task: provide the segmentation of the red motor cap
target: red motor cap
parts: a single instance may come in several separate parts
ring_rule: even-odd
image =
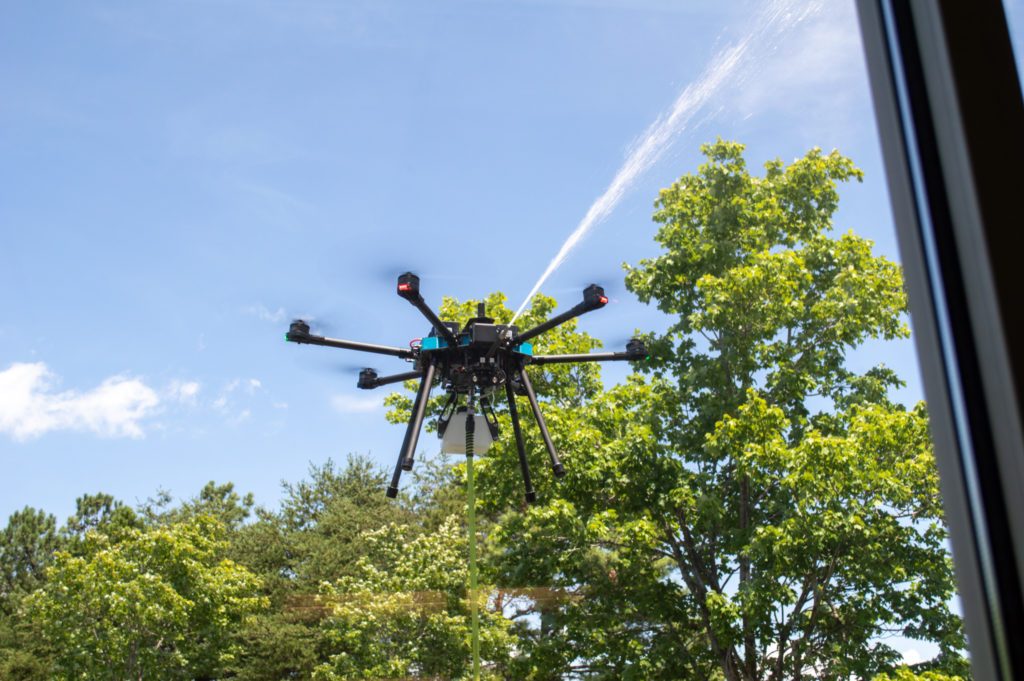
[[[406,272],[398,277],[397,286],[397,293],[404,298],[412,301],[418,295],[419,287],[419,278],[414,274],[410,272]]]
[[[591,284],[583,290],[583,303],[586,309],[591,310],[604,306],[609,301],[603,288],[595,284]]]

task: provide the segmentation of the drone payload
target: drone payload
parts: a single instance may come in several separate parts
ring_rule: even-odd
[[[554,476],[561,477],[566,473],[549,434],[525,366],[565,363],[634,360],[645,358],[647,351],[641,339],[631,339],[623,352],[556,355],[534,355],[530,340],[570,319],[605,306],[609,300],[600,286],[592,284],[583,290],[583,300],[572,308],[520,334],[517,326],[497,324],[488,317],[483,302],[478,305],[477,316],[460,329],[458,322],[442,321],[427,305],[420,293],[418,276],[407,271],[397,279],[397,294],[419,309],[432,326],[429,335],[405,348],[334,339],[311,334],[309,325],[303,320],[293,320],[285,337],[289,342],[327,346],[399,357],[413,363],[414,371],[380,377],[373,369],[360,370],[357,387],[369,389],[413,379],[421,380],[387,496],[393,498],[397,496],[401,472],[412,470],[417,443],[431,389],[436,382],[448,395],[438,423],[438,435],[445,439],[448,451],[457,451],[452,434],[464,429],[466,436],[464,452],[472,457],[474,433],[478,419],[476,409],[477,402],[487,430],[487,444],[498,437],[498,423],[493,408],[494,395],[503,388],[506,396],[528,503],[535,501],[516,402],[516,395],[526,395],[548,452]],[[459,406],[460,396],[465,396],[465,405]]]

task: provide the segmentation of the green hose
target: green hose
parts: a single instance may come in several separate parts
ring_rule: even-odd
[[[469,541],[470,579],[470,600],[472,619],[473,681],[479,681],[480,677],[479,620],[478,605],[477,560],[475,506],[475,495],[473,462],[474,454],[474,430],[475,422],[472,406],[467,410],[466,433],[467,480],[467,506]]]

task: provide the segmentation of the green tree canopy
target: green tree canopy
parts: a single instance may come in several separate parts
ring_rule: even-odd
[[[11,515],[0,535],[0,612],[10,615],[14,611],[21,598],[42,584],[45,569],[60,544],[54,516],[30,507],[25,508]]]
[[[408,529],[393,524],[365,533],[366,551],[353,575],[322,586],[321,601],[330,614],[324,623],[334,648],[329,663],[318,668],[314,679],[463,678],[471,666],[469,638],[470,614],[468,599],[468,558],[466,534],[458,518],[452,517],[433,533],[410,537]],[[501,612],[484,609],[481,614],[481,653],[490,671],[487,678],[501,678],[513,645],[509,624]]]
[[[60,531],[67,550],[73,553],[86,549],[85,539],[90,532],[98,532],[116,540],[123,534],[133,529],[139,529],[144,525],[144,521],[133,509],[111,495],[102,492],[95,494],[86,494],[76,499],[76,512],[70,516]]]
[[[530,410],[520,403],[528,456],[540,504],[525,506],[518,459],[503,393],[494,400],[502,435],[477,466],[479,528],[486,547],[482,558],[483,654],[488,677],[537,680],[760,679],[954,679],[968,677],[960,619],[950,609],[953,581],[925,407],[904,408],[889,397],[901,379],[885,365],[857,369],[850,355],[872,339],[901,339],[909,335],[900,269],[853,232],[832,234],[840,183],[861,177],[851,160],[815,149],[789,164],[771,160],[762,175],[750,174],[740,144],[720,141],[703,147],[707,162],[660,193],[655,206],[657,254],[626,269],[627,288],[668,315],[665,332],[646,335],[652,353],[623,384],[603,388],[598,364],[528,366],[568,474],[556,480]],[[0,535],[0,677],[16,679],[83,678],[281,679],[466,678],[471,664],[463,459],[421,455],[397,502],[384,498],[386,475],[363,456],[311,465],[307,479],[284,485],[280,508],[259,508],[230,483],[210,483],[179,505],[164,491],[135,511],[106,494],[84,495],[64,527],[34,508],[17,512]],[[601,346],[572,321],[535,339],[539,353],[585,353]],[[942,652],[935,660],[907,667],[885,639],[892,634],[934,642]],[[462,323],[476,315],[476,302],[445,298],[439,316]],[[527,329],[553,314],[556,301],[539,295],[517,325]],[[388,396],[390,421],[406,425],[412,403],[408,392]],[[512,319],[501,293],[483,301],[500,324]],[[435,394],[427,413],[436,417],[443,397]],[[420,451],[436,452],[436,441],[425,435]]]
[[[708,162],[661,193],[655,211],[661,254],[627,269],[627,286],[643,301],[657,304],[673,321],[665,334],[650,335],[651,360],[639,365],[647,374],[566,408],[551,385],[546,416],[569,472],[547,505],[502,515],[492,535],[495,579],[557,586],[587,595],[546,611],[534,650],[552,662],[536,679],[574,672],[598,678],[867,678],[893,668],[900,656],[882,640],[893,633],[934,642],[942,648],[949,672],[963,671],[960,619],[948,608],[954,588],[924,407],[906,410],[886,397],[900,379],[883,365],[859,374],[848,365],[848,354],[867,340],[907,337],[905,298],[899,266],[872,253],[872,243],[852,233],[830,234],[841,181],[860,178],[860,171],[841,154],[814,151],[788,165],[771,160],[762,178],[749,173],[739,144],[720,141],[703,147]],[[503,468],[482,466],[481,486],[495,513],[518,505],[506,480],[512,478],[514,449],[507,431],[491,458]]]
[[[54,649],[57,678],[124,679],[215,678],[232,656],[230,633],[241,619],[266,605],[258,593],[259,582],[248,570],[222,557],[225,548],[222,526],[210,517],[198,516],[191,521],[155,528],[121,530],[117,542],[97,531],[88,532],[82,540],[77,555],[59,551],[47,573],[47,582],[25,600],[26,612]]]
[[[140,514],[146,523],[151,525],[172,524],[190,518],[202,515],[213,517],[228,530],[235,530],[242,526],[252,515],[255,502],[254,496],[251,492],[241,496],[236,490],[232,482],[218,484],[214,481],[208,481],[196,496],[186,500],[174,507],[174,497],[166,490],[159,490],[155,498],[150,498],[140,506]]]
[[[31,623],[18,616],[23,599],[44,583],[46,567],[52,562],[54,554],[62,544],[54,516],[28,506],[11,515],[7,524],[0,533],[0,678],[15,681],[27,681],[47,678],[49,674],[49,652],[39,638]]]
[[[391,523],[400,523],[411,536],[419,531],[412,515],[394,505],[384,496],[385,476],[364,456],[350,455],[343,467],[328,459],[322,464],[311,464],[307,478],[294,483],[283,483],[283,497],[279,511],[257,510],[255,520],[232,531],[229,556],[253,570],[260,578],[272,609],[247,620],[237,632],[239,654],[231,666],[232,675],[240,679],[275,681],[284,678],[308,678],[316,666],[324,663],[335,650],[327,630],[319,626],[326,612],[314,601],[322,585],[355,574],[359,560],[367,553],[365,534]]]

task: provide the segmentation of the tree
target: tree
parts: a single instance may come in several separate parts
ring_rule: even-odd
[[[905,666],[897,667],[893,672],[876,676],[873,681],[963,681],[963,677],[959,676],[946,674],[941,672],[925,671],[918,673]]]
[[[222,557],[225,548],[222,526],[211,518],[200,516],[188,522],[147,529],[121,528],[117,543],[102,533],[90,531],[80,540],[77,555],[59,551],[47,573],[47,582],[25,600],[26,612],[55,650],[56,678],[125,679],[171,678],[214,679],[234,654],[229,641],[232,630],[244,617],[265,607],[265,600],[257,595],[258,581],[248,570]]]
[[[248,493],[243,496],[236,492],[233,483],[229,482],[219,485],[214,481],[209,481],[195,497],[185,501],[178,506],[172,508],[173,498],[167,490],[158,490],[156,498],[151,498],[141,505],[139,511],[145,522],[151,525],[171,524],[194,517],[205,515],[216,519],[229,531],[237,530],[250,518],[255,502],[253,493]]]
[[[0,533],[0,678],[24,681],[50,678],[50,654],[40,643],[30,623],[24,622],[18,615],[23,599],[44,583],[46,567],[51,563],[53,555],[61,543],[54,516],[30,507],[25,508],[11,515],[6,526]]]
[[[887,398],[900,379],[883,365],[858,374],[847,364],[847,355],[869,338],[906,338],[906,305],[899,266],[871,253],[872,243],[852,233],[829,235],[838,202],[837,183],[862,175],[849,159],[815,149],[791,164],[770,161],[762,178],[748,173],[740,144],[719,141],[702,148],[709,161],[662,192],[656,204],[657,240],[664,252],[627,269],[627,288],[672,317],[666,333],[649,335],[651,357],[627,383],[565,408],[556,388],[545,413],[568,470],[555,499],[539,507],[502,516],[492,535],[497,578],[551,584],[584,596],[544,612],[549,624],[535,647],[570,673],[602,678],[866,678],[895,669],[900,656],[881,639],[894,633],[938,643],[945,673],[966,675],[960,619],[949,608],[954,586],[924,405],[908,410]],[[495,467],[481,467],[481,496],[492,499],[495,510],[517,506]],[[507,434],[494,449],[507,477],[513,450]]]
[[[801,676],[809,669],[823,676],[870,675],[890,665],[897,655],[875,639],[891,630],[936,642],[948,653],[964,648],[959,619],[948,610],[954,587],[924,406],[908,411],[888,400],[886,392],[901,381],[883,365],[859,375],[846,366],[846,355],[869,338],[906,338],[906,303],[899,266],[871,253],[872,243],[850,232],[836,237],[828,234],[838,203],[837,182],[862,177],[849,158],[815,149],[786,167],[779,161],[767,162],[763,179],[748,174],[739,144],[720,142],[702,148],[709,162],[662,193],[657,203],[658,242],[667,252],[628,270],[627,286],[646,302],[653,301],[678,320],[656,343],[650,371],[677,379],[660,384],[659,397],[684,417],[660,423],[659,438],[680,461],[670,505],[674,523],[662,518],[663,537],[693,598],[691,614],[703,620],[723,672],[730,678]],[[727,593],[724,581],[735,573],[735,594]]]
[[[308,478],[295,483],[283,483],[284,498],[279,512],[257,509],[255,520],[231,532],[230,556],[259,575],[271,606],[270,610],[246,621],[236,634],[240,653],[230,667],[233,675],[241,679],[276,681],[283,678],[308,678],[316,666],[326,662],[333,648],[320,624],[327,611],[315,601],[321,584],[353,575],[359,560],[366,552],[364,534],[393,522],[401,522],[411,536],[418,531],[411,515],[394,507],[384,495],[385,478],[366,457],[350,455],[342,468],[329,459],[321,465],[310,465]]]
[[[15,611],[20,599],[43,583],[45,569],[60,544],[54,516],[30,507],[25,508],[11,515],[6,526],[0,534],[0,613],[10,615]]]
[[[76,511],[66,522],[60,533],[67,551],[75,554],[86,549],[86,538],[90,532],[101,533],[109,539],[116,541],[131,530],[143,528],[144,522],[135,511],[110,495],[102,492],[95,494],[86,494],[76,499]]]
[[[379,528],[389,522],[407,523],[412,518],[393,506],[384,495],[385,476],[367,457],[350,455],[344,468],[339,468],[330,458],[321,466],[310,465],[310,479],[296,484],[284,484],[285,497],[281,511],[282,526],[288,537],[293,570],[299,583],[314,590],[320,582],[333,580],[349,573],[366,548],[362,546],[364,530]]]
[[[330,615],[323,622],[332,650],[329,662],[316,668],[314,680],[402,678],[464,678],[471,666],[469,638],[470,622],[467,543],[461,523],[453,516],[434,533],[409,537],[409,529],[393,524],[364,533],[365,554],[357,563],[355,574],[323,586],[321,600]],[[505,668],[513,644],[508,622],[500,611],[481,611],[480,637],[482,657],[489,668],[488,679]]]

